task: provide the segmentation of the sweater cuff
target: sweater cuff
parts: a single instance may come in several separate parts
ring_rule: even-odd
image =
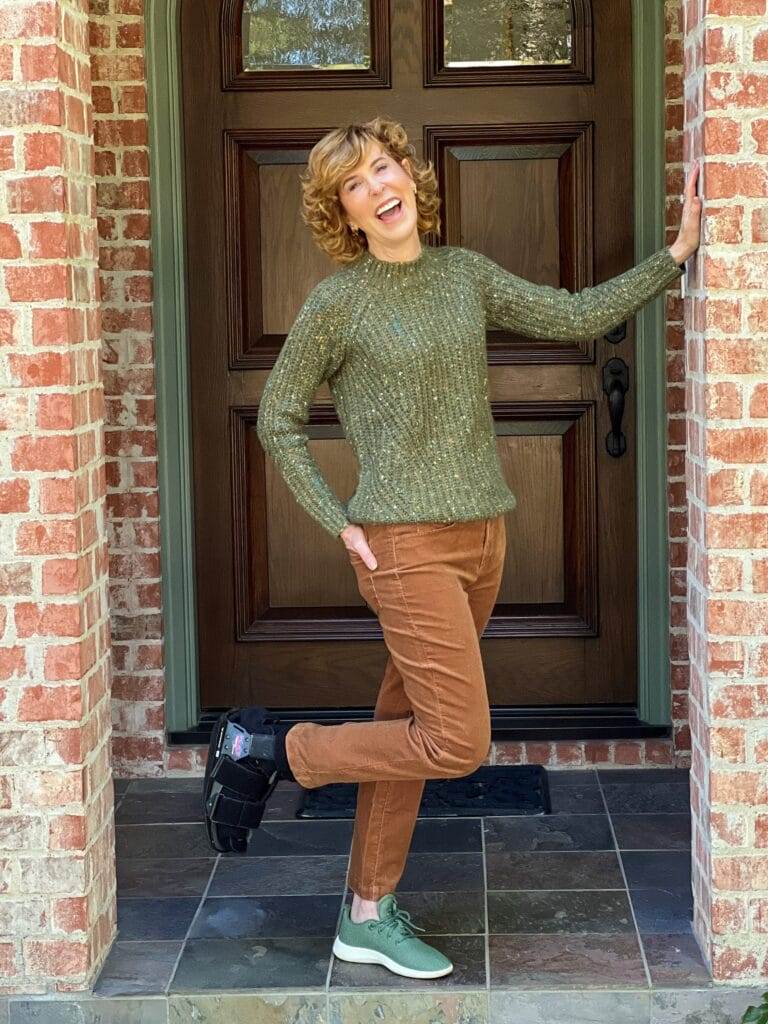
[[[674,266],[678,271],[681,274],[685,273],[686,266],[684,262],[679,264],[673,255],[672,255],[670,247],[666,246],[663,251],[667,254],[669,260]]]
[[[337,539],[340,535],[341,531],[347,527],[350,523],[346,515],[343,504],[339,503],[339,508],[328,508],[321,517],[317,516],[321,525]]]

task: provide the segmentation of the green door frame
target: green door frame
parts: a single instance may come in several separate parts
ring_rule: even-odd
[[[161,573],[165,662],[166,730],[184,730],[198,723],[200,707],[199,702],[191,431],[190,427],[185,264],[184,186],[180,81],[180,0],[145,0],[151,208],[151,243],[153,266],[153,315],[156,361],[156,402],[160,517]]]
[[[199,704],[191,454],[186,309],[183,158],[180,83],[179,17],[180,0],[145,0],[148,87],[158,446],[167,731],[185,731],[199,722]],[[638,541],[638,714],[647,723],[661,726],[670,722],[668,551],[666,484],[666,377],[664,300],[659,296],[636,315],[636,357]],[[635,262],[664,245],[665,150],[664,141],[664,8],[654,0],[633,0],[634,152]]]

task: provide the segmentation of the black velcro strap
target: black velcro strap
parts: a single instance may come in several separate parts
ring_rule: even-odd
[[[212,772],[210,778],[220,784],[251,800],[259,800],[268,788],[269,780],[263,772],[249,767],[241,762],[236,762],[227,757],[221,757]]]
[[[226,795],[221,791],[215,799],[214,805],[209,814],[209,819],[215,824],[246,828],[256,828],[260,824],[265,808],[265,802],[256,803],[240,800],[239,798]]]

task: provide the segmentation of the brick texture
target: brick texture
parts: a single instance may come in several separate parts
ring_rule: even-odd
[[[687,602],[687,572],[686,567],[688,524],[685,470],[686,436],[686,378],[684,304],[679,286],[666,292],[667,501],[669,566],[670,635],[669,641],[673,762],[676,767],[690,766],[689,693],[689,663],[686,616]],[[665,0],[665,60],[666,234],[666,244],[671,244],[677,235],[682,207],[679,197],[684,179],[683,156],[683,129],[685,117],[683,90],[683,61],[684,49],[681,0]]]
[[[10,934],[0,936],[0,992],[44,992],[86,987],[101,965],[115,931],[113,794],[109,760],[110,717],[109,694],[110,654],[102,377],[87,0],[8,0],[0,8],[0,194],[0,498],[0,915]]]
[[[0,993],[82,989],[97,969],[115,931],[111,764],[119,776],[200,775],[206,750],[168,747],[164,737],[164,671],[160,568],[148,137],[143,0],[6,0],[0,11],[0,451],[0,910],[18,922],[10,935],[0,935]],[[765,0],[666,0],[666,242],[677,235],[685,168],[699,158],[706,195],[703,246],[689,264],[686,300],[677,289],[667,292],[667,426],[670,637],[673,735],[669,740],[494,743],[492,763],[541,763],[553,766],[692,766],[696,933],[719,981],[754,979],[768,975],[768,790],[768,471],[768,301],[763,293],[768,263],[768,37]]]
[[[692,262],[681,355],[685,363],[685,485],[688,513],[685,570],[688,593],[686,614],[690,678],[687,699],[691,743],[695,933],[718,981],[741,981],[768,977],[768,944],[765,937],[765,909],[768,896],[763,809],[768,798],[765,739],[768,725],[768,669],[765,640],[768,613],[765,566],[768,543],[768,489],[764,465],[768,446],[768,421],[763,382],[768,341],[768,306],[763,295],[768,256],[765,251],[765,204],[768,188],[764,108],[768,97],[768,73],[765,69],[765,0],[704,0],[699,4],[669,5],[668,12],[682,35],[681,79],[684,110],[683,150],[686,162],[700,162],[705,209],[701,246]],[[680,191],[684,180],[670,168],[670,193]]]
[[[160,602],[160,549],[150,235],[148,133],[142,4],[123,0],[92,0],[90,23],[102,323],[106,432],[106,472],[109,542],[109,586],[113,651],[112,752],[115,771],[122,776],[162,775],[169,755],[164,741],[164,700],[162,610]]]
[[[540,764],[551,768],[634,767],[674,767],[675,757],[671,739],[641,739],[637,740],[612,740],[558,741],[547,742],[537,741],[518,742],[514,741],[494,741],[487,764]],[[167,775],[181,777],[203,775],[207,756],[207,747],[188,747],[169,748],[166,758]]]

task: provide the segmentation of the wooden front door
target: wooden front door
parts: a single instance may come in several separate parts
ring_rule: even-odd
[[[200,689],[203,709],[260,702],[276,709],[335,711],[342,717],[373,705],[387,655],[378,622],[360,597],[345,548],[302,511],[261,449],[255,429],[260,392],[290,325],[312,285],[336,268],[314,246],[300,216],[299,174],[314,143],[336,125],[384,114],[403,123],[420,156],[433,160],[441,186],[443,234],[426,243],[460,245],[483,252],[517,275],[574,291],[620,273],[633,263],[631,0],[595,5],[586,0],[508,0],[481,8],[468,0],[339,0],[335,22],[324,5],[187,0],[182,5],[183,89]],[[632,704],[636,696],[636,545],[633,321],[612,335],[581,343],[538,341],[500,331],[488,335],[490,393],[500,456],[519,506],[507,516],[507,565],[494,614],[483,638],[490,702],[497,707]],[[346,501],[356,486],[357,466],[325,384],[317,393],[307,426],[309,448],[332,488]],[[606,440],[612,426],[605,383],[612,384],[626,450],[611,455]]]

